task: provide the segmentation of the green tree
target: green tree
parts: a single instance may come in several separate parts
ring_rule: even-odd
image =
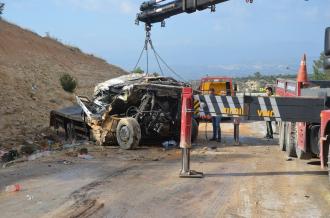
[[[318,60],[314,60],[313,63],[313,74],[312,76],[314,80],[329,80],[330,78],[330,70],[324,70],[323,65],[324,67],[325,55],[322,51]]]
[[[65,90],[67,92],[73,93],[77,86],[77,80],[73,78],[70,74],[66,73],[62,75],[60,79],[60,83],[64,91]]]
[[[145,72],[139,67],[138,67],[131,72],[133,73],[142,74]]]

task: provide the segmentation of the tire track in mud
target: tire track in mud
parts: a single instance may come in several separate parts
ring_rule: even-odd
[[[113,172],[90,183],[84,186],[73,192],[69,196],[69,201],[63,204],[59,209],[52,213],[51,217],[68,218],[66,217],[75,218],[81,217],[84,218],[90,217],[102,209],[106,205],[98,198],[98,194],[102,192],[99,188],[110,183],[114,178],[125,175],[126,172],[137,169],[142,166],[134,165],[133,165],[118,169]],[[49,217],[48,215],[44,217]]]

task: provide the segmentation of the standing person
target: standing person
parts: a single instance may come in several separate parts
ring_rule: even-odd
[[[212,116],[213,135],[212,139],[209,140],[212,141],[216,141],[220,143],[221,141],[221,126],[220,128],[221,116],[219,115],[214,115],[216,116]],[[215,96],[215,92],[214,88],[210,88],[209,93],[210,97]]]
[[[272,122],[270,121],[266,121],[267,130],[267,134],[266,134],[265,138],[269,139],[273,139],[273,135]],[[273,91],[272,87],[267,87],[266,90],[267,97],[268,95],[269,97],[273,95]]]

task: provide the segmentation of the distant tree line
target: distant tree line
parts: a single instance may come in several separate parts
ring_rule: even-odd
[[[236,81],[240,81],[242,82],[250,80],[255,80],[259,81],[262,80],[266,81],[270,83],[275,83],[277,78],[281,78],[288,79],[296,78],[296,75],[294,74],[286,74],[268,75],[264,75],[260,72],[256,72],[252,75],[251,75],[243,77],[239,77],[235,78]]]
[[[313,73],[312,78],[315,80],[330,80],[330,70],[324,70],[323,65],[324,67],[325,55],[322,51],[318,60],[314,60],[313,69]]]

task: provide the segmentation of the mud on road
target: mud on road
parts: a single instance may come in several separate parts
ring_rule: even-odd
[[[269,141],[262,139],[265,129],[263,122],[243,123],[241,129],[241,145],[233,147],[232,130],[232,124],[227,123],[222,125],[225,141],[214,150],[207,148],[212,146],[205,138],[205,129],[210,136],[210,126],[200,126],[200,133],[198,142],[192,153],[192,169],[205,172],[205,179],[180,179],[178,175],[180,170],[180,149],[164,151],[161,147],[143,147],[134,151],[124,151],[114,147],[102,149],[98,147],[89,147],[90,152],[95,158],[91,160],[84,160],[74,157],[67,152],[62,152],[33,161],[22,163],[0,170],[0,186],[2,190],[6,185],[18,183],[24,188],[20,193],[0,193],[0,205],[1,217],[185,217],[330,217],[330,187],[328,180],[327,172],[321,169],[316,160],[302,161],[287,159],[284,153],[280,152],[275,140]]]

